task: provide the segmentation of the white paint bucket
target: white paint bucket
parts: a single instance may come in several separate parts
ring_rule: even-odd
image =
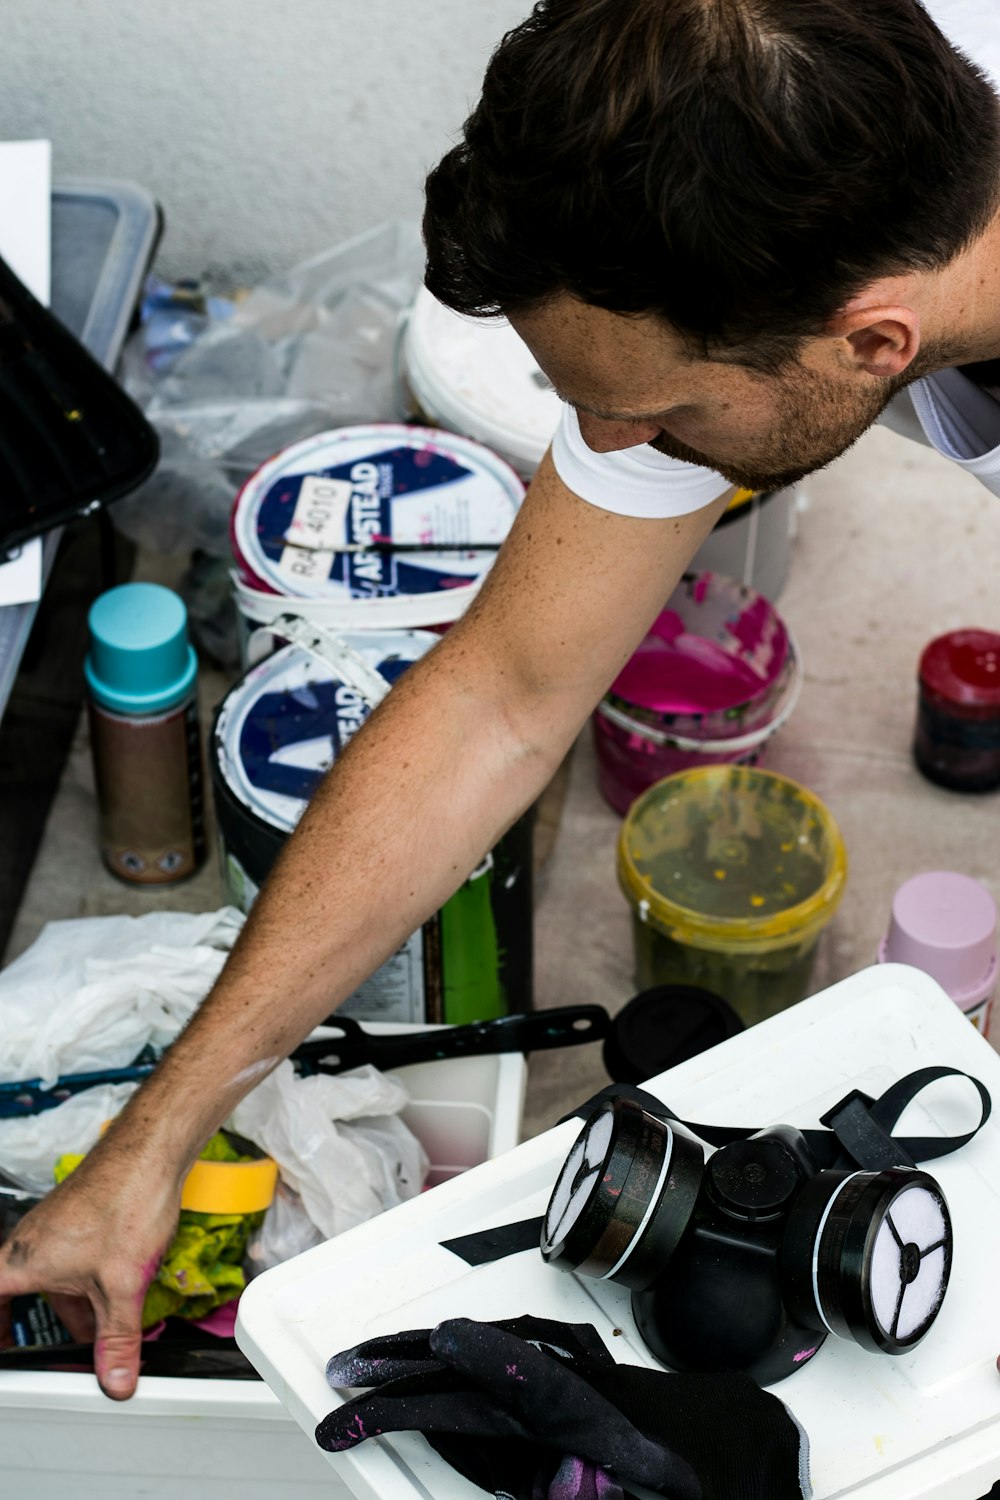
[[[504,318],[479,319],[462,316],[437,301],[425,287],[420,288],[406,320],[398,355],[401,402],[419,418],[488,445],[528,482],[540,463],[558,426],[562,405],[529,349]],[[795,491],[785,490],[756,495],[740,490],[690,565],[693,571],[713,571],[731,576],[773,600],[779,596],[788,572],[794,515]]]
[[[394,423],[336,429],[299,442],[270,459],[247,481],[236,500],[232,520],[236,599],[244,625],[251,630],[291,611],[335,630],[441,628],[458,620],[479,589],[520,507],[525,487],[508,465],[480,444],[448,433]]]
[[[422,286],[411,308],[401,340],[400,372],[409,388],[415,411],[428,421],[481,442],[505,459],[524,479],[530,479],[540,463],[558,424],[562,404],[528,348],[504,318],[480,319],[463,316],[446,307]]]

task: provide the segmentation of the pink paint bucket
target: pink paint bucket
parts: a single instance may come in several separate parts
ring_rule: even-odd
[[[771,603],[754,590],[718,573],[687,573],[593,716],[599,787],[610,804],[623,815],[641,792],[668,775],[710,764],[757,764],[768,741],[788,718],[798,698],[802,677],[800,656],[784,621]]]

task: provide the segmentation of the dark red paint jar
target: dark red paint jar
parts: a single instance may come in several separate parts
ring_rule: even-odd
[[[957,791],[978,792],[1000,787],[1000,635],[985,630],[965,629],[938,636],[925,648],[919,663],[919,700],[913,753],[920,772],[933,782]]]

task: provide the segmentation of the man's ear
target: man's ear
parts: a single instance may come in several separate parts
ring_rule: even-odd
[[[850,305],[830,319],[827,332],[830,336],[843,340],[845,360],[856,369],[876,377],[885,378],[897,376],[906,370],[918,353],[921,339],[920,318],[914,310],[904,305],[877,305],[870,302]]]

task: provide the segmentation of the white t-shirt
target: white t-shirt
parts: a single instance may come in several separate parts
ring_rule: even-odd
[[[594,453],[584,442],[574,410],[566,406],[552,444],[553,462],[562,480],[577,495],[600,508],[626,515],[654,518],[687,514],[709,503],[729,487],[728,481],[712,470],[671,459],[645,444],[611,453]],[[890,428],[928,444],[980,480],[991,491],[1000,497],[1000,391],[986,390],[959,370],[951,367],[914,383],[893,400],[880,420]],[[988,74],[1000,91],[1000,0],[924,0],[925,7],[945,35]]]

